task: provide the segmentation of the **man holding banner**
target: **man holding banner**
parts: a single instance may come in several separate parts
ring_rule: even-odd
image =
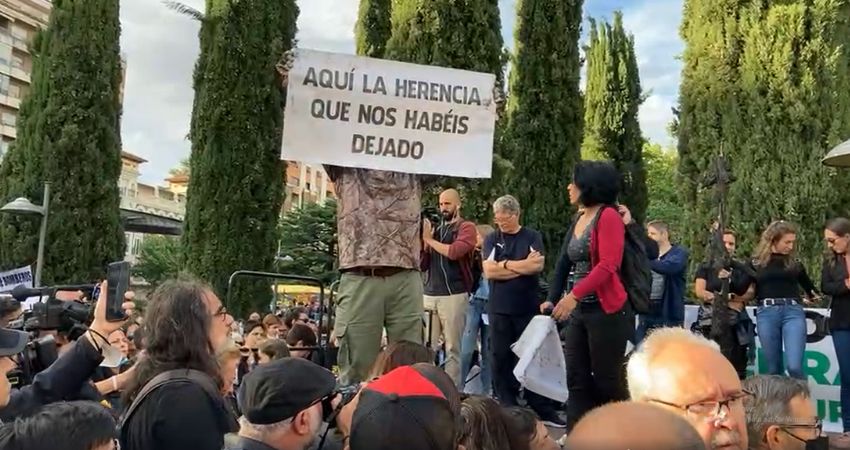
[[[420,175],[441,175],[488,178],[492,167],[492,148],[497,106],[494,75],[298,49],[285,55],[278,65],[286,95],[282,159],[324,164],[338,196],[337,214],[340,278],[334,337],[338,340],[340,379],[344,385],[363,381],[379,352],[384,329],[390,343],[405,340],[422,343],[423,285],[419,270],[422,245],[420,212],[422,191]]]

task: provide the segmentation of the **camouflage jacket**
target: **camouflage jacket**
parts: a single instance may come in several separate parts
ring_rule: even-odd
[[[421,246],[421,184],[418,175],[377,170],[325,166],[329,177],[334,183],[337,196],[337,215],[339,258],[340,270],[362,267],[394,267],[419,270]]]

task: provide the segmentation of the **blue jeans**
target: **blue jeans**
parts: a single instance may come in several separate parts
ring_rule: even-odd
[[[806,322],[804,310],[801,305],[758,306],[756,317],[757,332],[766,361],[768,374],[783,375],[783,342],[784,346],[785,362],[789,376],[804,380],[807,378],[803,372],[804,353],[806,344]]]
[[[460,359],[462,384],[465,384],[471,368],[473,354],[477,347],[479,332],[480,330],[481,348],[479,352],[481,382],[484,387],[485,392],[479,393],[485,395],[489,395],[492,388],[492,383],[489,362],[489,357],[490,353],[489,346],[488,325],[484,324],[482,314],[486,313],[486,300],[481,298],[471,297],[469,306],[467,310],[465,327],[461,343],[461,354]],[[460,386],[461,390],[464,386]]]
[[[840,379],[840,389],[841,411],[844,432],[850,432],[850,330],[832,330],[831,333],[839,367]]]

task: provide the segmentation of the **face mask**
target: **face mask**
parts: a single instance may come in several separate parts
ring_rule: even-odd
[[[813,440],[805,441],[805,450],[829,450],[829,442],[828,437],[822,436]]]

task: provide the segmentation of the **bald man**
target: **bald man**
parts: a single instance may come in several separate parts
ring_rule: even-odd
[[[659,406],[679,415],[688,420],[701,436],[707,449],[714,450],[747,450],[748,440],[744,402],[752,396],[743,387],[736,370],[720,351],[718,344],[682,328],[660,328],[651,333],[631,356],[627,366],[628,385],[632,401],[644,402]]]
[[[437,224],[433,224],[427,219],[423,221],[422,232],[425,254],[422,263],[426,276],[424,291],[424,308],[431,312],[430,329],[430,342],[433,347],[439,342],[440,334],[444,337],[447,357],[445,367],[447,373],[462,391],[465,382],[461,378],[460,358],[462,337],[465,326],[469,295],[473,287],[472,263],[477,241],[477,231],[474,223],[463,220],[460,214],[461,204],[459,193],[453,189],[447,189],[440,194],[439,205],[442,220]]]
[[[681,416],[651,404],[631,402],[610,403],[586,414],[576,425],[567,440],[567,447],[571,450],[623,449],[638,450],[704,450],[705,446],[700,436],[691,424]]]

